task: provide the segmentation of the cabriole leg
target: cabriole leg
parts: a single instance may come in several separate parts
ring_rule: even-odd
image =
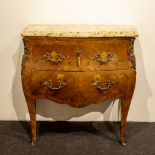
[[[36,144],[36,100],[32,99],[28,97],[26,97],[26,100],[29,113],[30,117],[31,125],[31,135],[32,133],[31,137],[31,141],[32,145]]]
[[[121,101],[121,105],[122,103],[121,108],[122,106],[121,110],[122,116],[120,130],[120,142],[122,145],[126,145],[126,143],[124,142],[126,142],[125,138],[126,126],[126,122],[129,109],[131,101],[131,98],[122,98]]]

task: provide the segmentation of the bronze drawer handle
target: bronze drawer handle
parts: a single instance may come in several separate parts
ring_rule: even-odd
[[[56,86],[54,86],[54,83],[50,80],[43,82],[43,84],[41,85],[45,86],[51,90],[59,90],[63,88],[64,88],[64,86],[68,85],[62,80],[58,80]]]
[[[100,63],[101,64],[109,62],[113,59],[114,55],[112,53],[103,51],[103,52],[98,53],[92,57],[92,59]]]
[[[95,86],[97,89],[104,90],[110,89],[112,86],[113,85],[116,83],[114,82],[110,80],[109,80],[104,84],[100,83],[102,82],[98,80],[94,82],[90,85],[92,85]]]
[[[42,59],[44,59],[53,64],[57,64],[63,62],[61,61],[65,60],[65,56],[61,54],[54,51],[53,51],[50,53],[47,52],[47,53],[43,55]]]

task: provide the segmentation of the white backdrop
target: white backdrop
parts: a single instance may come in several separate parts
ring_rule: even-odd
[[[25,101],[22,90],[20,76],[20,67],[23,50],[23,45],[21,35],[20,35],[22,31],[27,24],[101,24],[132,24],[138,29],[139,37],[135,43],[135,52],[137,60],[137,82],[135,91],[128,117],[128,121],[155,121],[155,65],[155,0],[0,0],[0,120],[28,120],[29,117]],[[61,105],[45,100],[39,100],[37,103],[37,118],[43,120],[56,120],[93,121],[106,120],[111,121],[115,120],[116,121],[120,118],[119,111],[119,104],[116,100],[115,104],[108,102],[89,106],[81,109],[77,109],[70,107],[67,105]]]

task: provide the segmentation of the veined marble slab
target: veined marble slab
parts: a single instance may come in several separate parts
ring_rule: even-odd
[[[133,26],[127,25],[28,25],[24,30],[22,34],[22,36],[40,36],[59,37],[137,37],[138,35],[137,31],[136,30]]]

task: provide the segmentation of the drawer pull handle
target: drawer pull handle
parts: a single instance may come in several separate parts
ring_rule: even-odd
[[[92,85],[95,86],[97,89],[104,90],[110,89],[112,86],[113,85],[116,83],[114,82],[110,80],[109,80],[104,84],[100,83],[102,82],[98,80],[94,82],[90,85]]]
[[[53,64],[57,64],[63,62],[61,61],[65,60],[65,56],[61,54],[54,51],[53,51],[50,53],[47,52],[47,53],[43,55],[42,59],[44,59]]]
[[[102,51],[104,52],[98,53],[92,57],[92,59],[100,63],[101,64],[109,62],[113,59],[114,55],[112,53],[106,52]]]
[[[50,80],[43,82],[43,84],[41,85],[45,86],[51,90],[59,90],[63,88],[64,88],[64,86],[68,85],[62,80],[58,80],[55,87],[55,84]]]

